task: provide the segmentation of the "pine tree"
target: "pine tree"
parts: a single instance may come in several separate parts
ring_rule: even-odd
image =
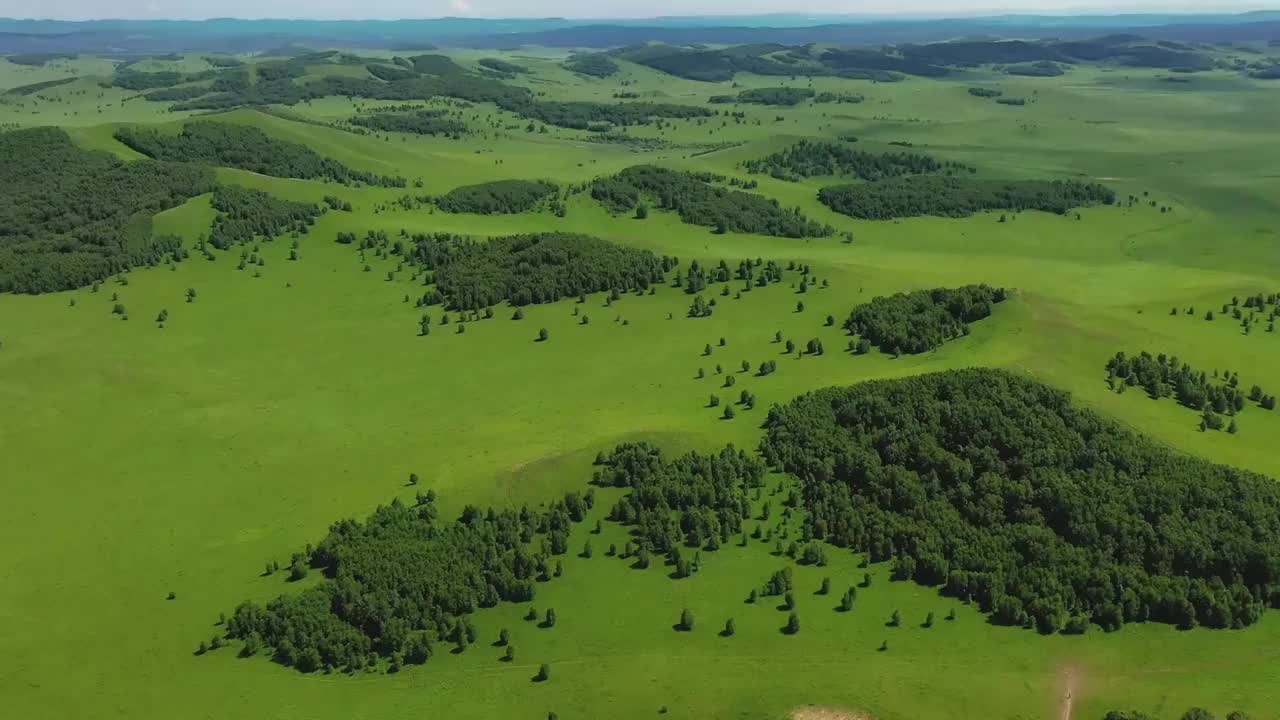
[[[726,622],[723,630],[720,634],[724,637],[730,637],[735,634],[736,630],[734,619],[731,616]]]

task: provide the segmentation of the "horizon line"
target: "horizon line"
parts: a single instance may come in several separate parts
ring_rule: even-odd
[[[1223,8],[1219,10],[1202,10],[1183,7],[1164,9],[1137,8],[1129,9],[1093,8],[1087,7],[1048,9],[1042,11],[978,10],[956,13],[934,12],[892,12],[824,13],[789,12],[708,14],[600,17],[555,15],[537,16],[501,16],[453,15],[406,17],[313,17],[271,16],[255,17],[215,16],[196,18],[166,17],[90,17],[70,19],[42,17],[20,17],[0,16],[0,22],[39,22],[62,23],[115,22],[212,22],[227,21],[250,22],[280,21],[293,22],[410,22],[458,20],[495,21],[556,21],[600,23],[685,20],[692,19],[741,19],[783,17],[827,18],[929,21],[962,20],[988,18],[1043,18],[1104,17],[1111,18],[1177,16],[1183,18],[1206,17],[1237,17],[1253,14],[1280,13],[1280,7],[1244,5],[1236,8]]]

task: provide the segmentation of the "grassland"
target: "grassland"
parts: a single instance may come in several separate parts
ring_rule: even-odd
[[[520,620],[522,605],[479,612],[480,644],[395,675],[306,675],[226,650],[193,656],[220,612],[288,590],[280,577],[260,577],[262,565],[319,538],[330,522],[414,493],[404,478],[416,471],[451,513],[466,504],[536,503],[587,482],[594,453],[624,439],[648,438],[673,449],[755,445],[765,407],[816,387],[972,365],[1014,368],[1073,392],[1077,399],[1180,450],[1280,477],[1280,414],[1249,410],[1237,435],[1198,432],[1196,416],[1172,405],[1108,391],[1102,365],[1116,350],[1175,353],[1198,367],[1235,369],[1245,381],[1276,386],[1280,336],[1168,314],[1170,306],[1216,307],[1233,295],[1280,289],[1275,85],[1212,72],[1173,86],[1144,71],[1078,68],[1059,78],[1009,77],[974,71],[961,78],[883,84],[815,78],[815,90],[865,94],[858,106],[741,107],[747,121],[631,128],[627,134],[664,139],[671,147],[643,153],[567,130],[528,134],[519,118],[481,105],[466,111],[473,133],[461,139],[355,135],[323,124],[350,116],[353,102],[330,97],[289,110],[312,124],[247,110],[218,115],[309,146],[358,169],[422,180],[425,194],[500,178],[544,178],[571,185],[645,161],[748,178],[738,165],[802,137],[858,135],[861,149],[890,149],[890,141],[979,167],[983,177],[1093,177],[1173,209],[1094,207],[1073,218],[1026,212],[1003,224],[993,215],[864,223],[831,212],[815,200],[822,177],[795,184],[758,176],[759,191],[855,237],[800,240],[713,233],[656,210],[645,220],[612,217],[585,196],[571,197],[566,215],[475,216],[385,209],[403,190],[337,188],[356,212],[324,215],[290,263],[287,239],[263,244],[261,278],[236,269],[234,255],[132,272],[126,284],[44,296],[0,296],[0,546],[0,695],[15,718],[326,717],[599,717],[776,718],[805,703],[862,709],[884,720],[1055,717],[1070,675],[1076,718],[1095,718],[1118,706],[1174,717],[1191,704],[1273,718],[1280,703],[1280,616],[1273,612],[1247,631],[1179,631],[1157,624],[1069,638],[989,626],[978,612],[914,585],[889,582],[882,566],[850,615],[832,612],[837,598],[808,595],[828,575],[838,592],[862,576],[858,557],[836,552],[829,568],[797,568],[802,633],[779,634],[786,615],[742,599],[782,563],[758,543],[709,555],[695,578],[673,582],[658,568],[638,572],[601,551],[623,535],[609,523],[592,559],[565,558],[565,576],[539,588],[537,608],[555,607],[561,621],[546,631]],[[713,318],[685,319],[690,297],[672,287],[604,307],[604,296],[588,297],[584,327],[569,300],[470,324],[466,333],[416,337],[419,311],[402,301],[419,287],[391,264],[331,242],[338,231],[398,230],[485,234],[572,230],[701,262],[759,257],[808,263],[831,286],[798,296],[785,283],[720,301]],[[839,324],[853,304],[881,293],[978,281],[1017,291],[968,337],[920,357],[848,356]],[[81,145],[133,155],[112,139],[113,123],[176,121],[160,104],[128,101],[86,79],[50,90],[38,107],[0,102],[0,123],[69,125]],[[607,101],[620,90],[663,101],[701,103],[729,86],[680,80],[628,63],[611,79],[588,79],[559,68],[555,53],[504,53],[535,72],[516,80],[557,98]],[[706,402],[719,385],[712,366],[779,359],[777,374],[738,383],[759,396],[758,408],[725,422]],[[220,180],[316,203],[335,186],[222,169]],[[157,230],[196,240],[213,217],[204,196],[156,218]],[[0,67],[0,87],[49,80],[71,70]],[[795,360],[772,342],[776,330],[799,343],[821,337],[827,354]],[[507,626],[520,655],[508,665],[485,643]],[[1015,108],[968,95],[975,83],[1030,100]],[[924,614],[955,608],[958,620],[920,629]],[[694,633],[671,631],[684,607],[696,613]],[[778,86],[779,78],[738,77],[743,88]],[[129,307],[130,321],[111,315],[111,292]],[[529,682],[541,662],[552,664],[551,682]],[[604,501],[569,544],[580,548]],[[715,635],[730,615],[739,629],[732,639]],[[891,610],[901,609],[905,627],[885,628]],[[86,77],[98,66],[85,59],[70,62]]]

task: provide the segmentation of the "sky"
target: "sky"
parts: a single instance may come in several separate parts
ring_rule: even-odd
[[[201,19],[216,17],[265,18],[364,19],[429,18],[447,16],[491,17],[643,18],[664,15],[743,15],[765,13],[789,13],[895,15],[905,14],[958,16],[999,13],[1047,13],[1193,12],[1236,11],[1280,7],[1280,0],[1259,3],[1246,0],[1015,0],[913,0],[905,12],[902,0],[358,0],[129,0],[0,0],[0,17],[63,19],[142,18]]]

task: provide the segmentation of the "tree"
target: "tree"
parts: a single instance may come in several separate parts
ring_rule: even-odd
[[[708,343],[704,346],[703,355],[706,356],[710,356],[712,353],[712,346]]]
[[[725,420],[732,420],[737,416],[733,409],[732,405],[726,405],[722,414],[722,418]]]
[[[296,558],[290,566],[290,572],[288,577],[289,581],[294,582],[301,580],[307,577],[308,573],[308,569],[307,565],[302,558]]]
[[[1207,710],[1199,707],[1193,707],[1189,709],[1182,715],[1181,720],[1214,720],[1214,715]]]
[[[797,613],[793,611],[789,615],[787,622],[783,629],[783,633],[790,635],[797,634],[800,630],[800,624]]]
[[[549,334],[546,328],[539,329],[537,340],[539,342],[545,342],[549,339]]]
[[[549,680],[550,676],[550,668],[548,664],[544,663],[539,666],[538,671],[534,678],[534,682],[545,682]]]
[[[842,612],[848,612],[853,609],[856,597],[856,589],[851,586],[843,595],[838,609]]]
[[[692,612],[687,608],[682,611],[677,629],[684,632],[692,632],[694,625],[694,618]]]
[[[557,620],[556,611],[552,608],[548,608],[546,611],[545,618],[542,626],[546,628],[551,628],[555,626]]]
[[[502,659],[505,662],[513,662],[515,658],[515,649],[514,645],[507,645],[504,652]]]
[[[787,340],[785,344],[785,350],[786,354],[792,354],[795,350],[795,346],[792,340]]]
[[[508,646],[510,643],[510,639],[509,632],[507,628],[502,628],[499,633],[499,637],[497,642],[498,646]]]
[[[744,360],[741,364],[741,372],[750,372],[750,365],[749,361]]]
[[[790,591],[786,591],[784,595],[783,609],[788,610],[794,610],[796,606],[794,594]]]
[[[892,627],[896,627],[900,626],[901,622],[901,616],[899,610],[895,609],[892,614],[890,620],[888,624]]]
[[[593,553],[591,544],[589,539],[584,545],[581,555],[581,557],[588,559],[591,558]]]
[[[930,612],[928,612],[925,620],[923,624],[923,628],[931,628],[934,623],[934,614],[931,610]]]
[[[731,617],[726,620],[724,628],[720,634],[723,637],[730,637],[734,635],[736,631],[736,626],[733,618]]]
[[[635,219],[642,220],[648,218],[648,209],[647,205],[643,203],[639,203],[635,209]]]
[[[796,313],[804,312],[805,308],[803,301],[798,301],[796,304]]]
[[[720,404],[720,398],[714,394],[709,397],[709,407],[718,407]]]
[[[512,316],[512,320],[520,320],[524,319],[524,314],[522,308],[517,307]]]
[[[819,595],[825,595],[829,594],[830,590],[830,577],[824,577],[821,582],[821,585],[817,593]]]

